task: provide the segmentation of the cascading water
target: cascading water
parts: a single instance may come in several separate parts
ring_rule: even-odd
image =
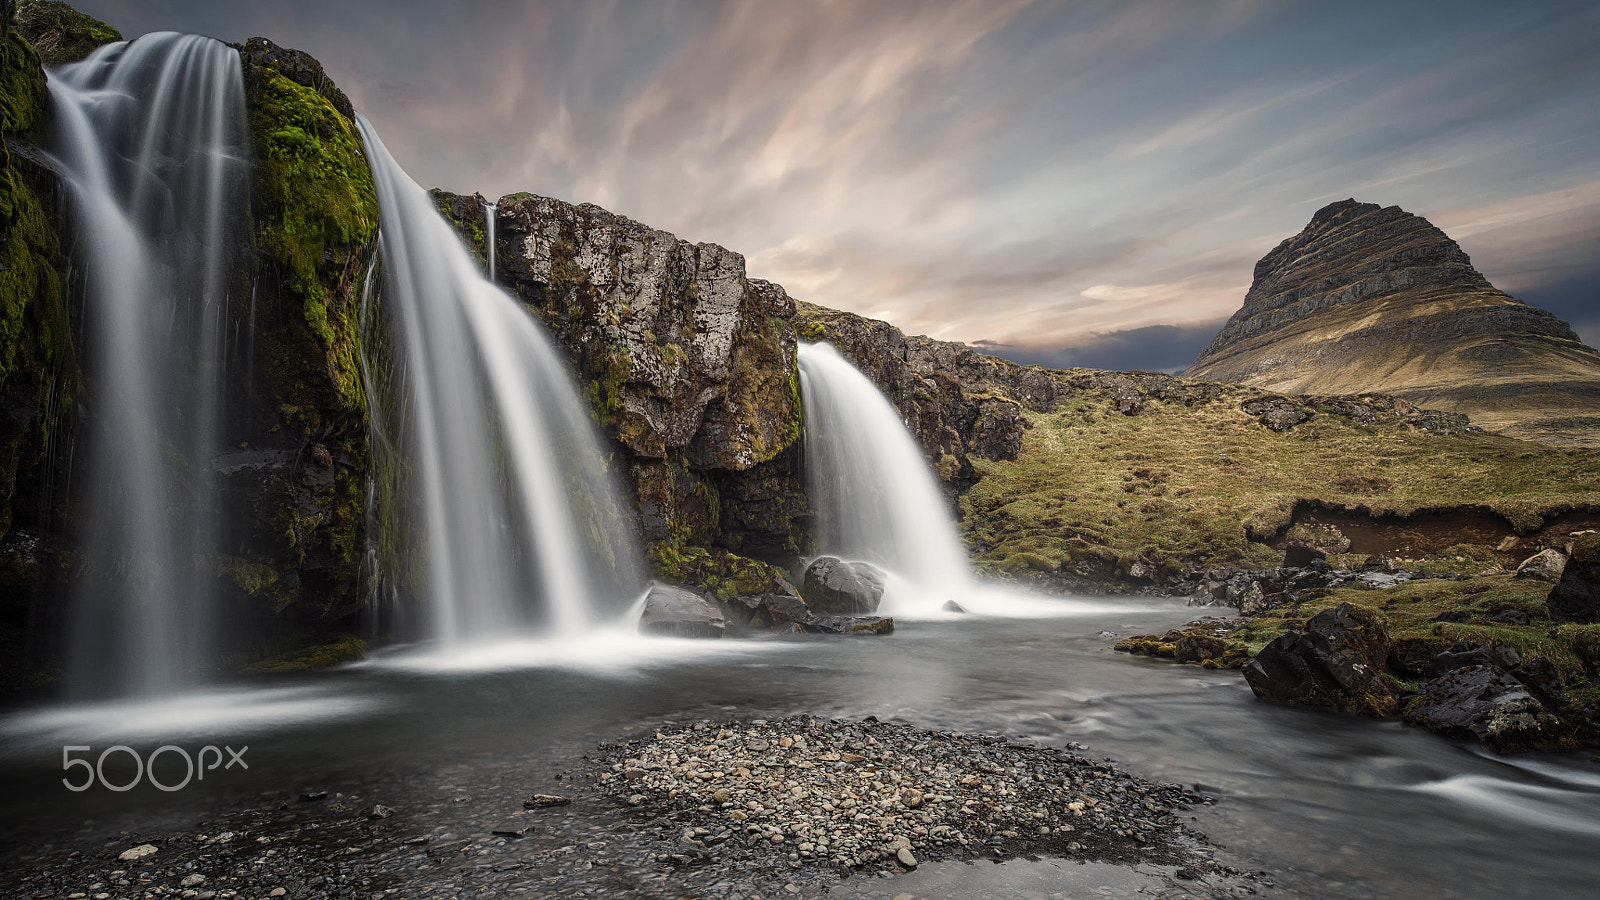
[[[539,326],[511,297],[491,284],[450,226],[435,210],[428,195],[393,160],[369,122],[359,118],[379,199],[382,265],[381,314],[388,326],[367,359],[375,444],[387,446],[390,488],[401,501],[390,559],[404,566],[396,575],[398,604],[415,612],[410,636],[431,639],[447,651],[523,636],[577,637],[622,619],[643,586],[636,549],[622,519],[592,423],[571,386],[570,376]]]
[[[67,189],[70,216],[78,233],[73,255],[83,274],[85,365],[90,383],[85,556],[71,627],[68,680],[79,695],[145,696],[168,693],[202,683],[215,640],[210,558],[218,521],[211,463],[221,432],[229,273],[242,249],[238,217],[248,206],[249,154],[240,61],[236,50],[201,36],[158,33],[100,48],[82,62],[64,66],[48,74],[55,119],[50,153]]]
[[[819,551],[877,563],[898,579],[884,600],[884,611],[905,615],[938,610],[948,599],[964,604],[971,581],[965,551],[924,455],[893,407],[873,383],[828,344],[801,344],[798,351],[811,501],[816,511],[816,535]]]
[[[493,284],[496,280],[496,225],[497,203],[486,201],[484,205],[485,216],[486,270],[487,280]]]
[[[816,512],[815,535],[820,552],[883,566],[889,576],[880,612],[903,618],[945,618],[960,614],[945,605],[952,602],[964,612],[1021,617],[1076,615],[1090,608],[975,581],[952,517],[921,449],[888,399],[830,344],[801,344],[798,350],[810,499]]]

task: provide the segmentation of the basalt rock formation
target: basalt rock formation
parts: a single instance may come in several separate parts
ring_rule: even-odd
[[[1492,287],[1453,240],[1426,220],[1397,208],[1344,200],[1320,209],[1303,231],[1281,243],[1258,262],[1244,303],[1186,373],[1189,377],[1246,384],[1288,394],[1385,392],[1422,406],[1464,414],[1488,430],[1559,445],[1600,446],[1600,418],[1580,412],[1600,408],[1600,354],[1581,343],[1567,324]]]

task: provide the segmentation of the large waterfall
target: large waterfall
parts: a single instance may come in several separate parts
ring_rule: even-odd
[[[239,53],[205,37],[161,33],[105,46],[85,60],[49,73],[55,121],[49,149],[66,188],[85,294],[82,317],[90,386],[85,553],[73,615],[68,677],[79,695],[149,695],[166,693],[203,682],[215,642],[211,555],[218,522],[211,464],[222,426],[228,277],[241,250],[240,216],[248,207],[249,154]]]
[[[493,285],[422,189],[397,165],[368,121],[360,120],[379,200],[382,271],[380,314],[367,321],[386,323],[379,334],[369,334],[368,368],[375,439],[401,507],[396,512],[397,534],[387,536],[397,607],[411,614],[407,637],[431,640],[447,651],[529,636],[577,637],[620,619],[643,586],[635,547],[624,522],[593,424],[571,385],[571,376],[534,319],[507,294]]]

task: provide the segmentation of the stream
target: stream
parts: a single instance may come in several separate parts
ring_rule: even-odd
[[[518,667],[499,657],[452,669],[391,657],[177,705],[23,710],[0,720],[0,851],[13,860],[27,847],[72,834],[82,840],[189,821],[258,792],[324,789],[405,800],[500,792],[518,799],[571,778],[594,747],[660,722],[805,713],[830,718],[876,717],[935,729],[990,733],[1059,747],[1075,741],[1145,778],[1197,786],[1218,801],[1187,814],[1235,864],[1267,872],[1262,895],[1368,898],[1573,898],[1593,896],[1600,835],[1600,767],[1585,754],[1499,757],[1401,725],[1276,707],[1257,702],[1236,672],[1215,672],[1112,652],[1115,637],[1173,628],[1197,615],[1176,600],[1062,600],[1057,617],[903,623],[892,637],[691,641],[627,638],[558,667]],[[180,791],[66,789],[63,768],[63,745],[93,748],[76,754],[91,761],[114,742],[146,755],[165,744],[196,753],[204,744],[243,748],[249,767],[216,768]],[[976,896],[970,884],[1004,885],[994,896],[1082,896],[1063,890],[1071,864],[1019,860],[997,866],[938,863],[890,880],[888,895]],[[106,780],[122,785],[133,775],[129,753],[117,753],[105,765]],[[159,765],[167,784],[183,776],[179,754],[169,750]],[[866,886],[846,882],[838,890],[863,897]],[[1087,880],[1105,886],[1119,883],[1110,872]]]

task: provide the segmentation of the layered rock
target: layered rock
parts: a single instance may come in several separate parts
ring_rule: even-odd
[[[1463,414],[1489,430],[1557,444],[1600,447],[1600,417],[1575,412],[1600,407],[1600,353],[1582,344],[1567,324],[1492,287],[1457,244],[1427,220],[1397,208],[1345,200],[1320,209],[1303,231],[1281,243],[1256,264],[1253,283],[1242,305],[1187,372],[1188,377],[1247,384],[1289,394],[1388,393],[1420,405]]]

